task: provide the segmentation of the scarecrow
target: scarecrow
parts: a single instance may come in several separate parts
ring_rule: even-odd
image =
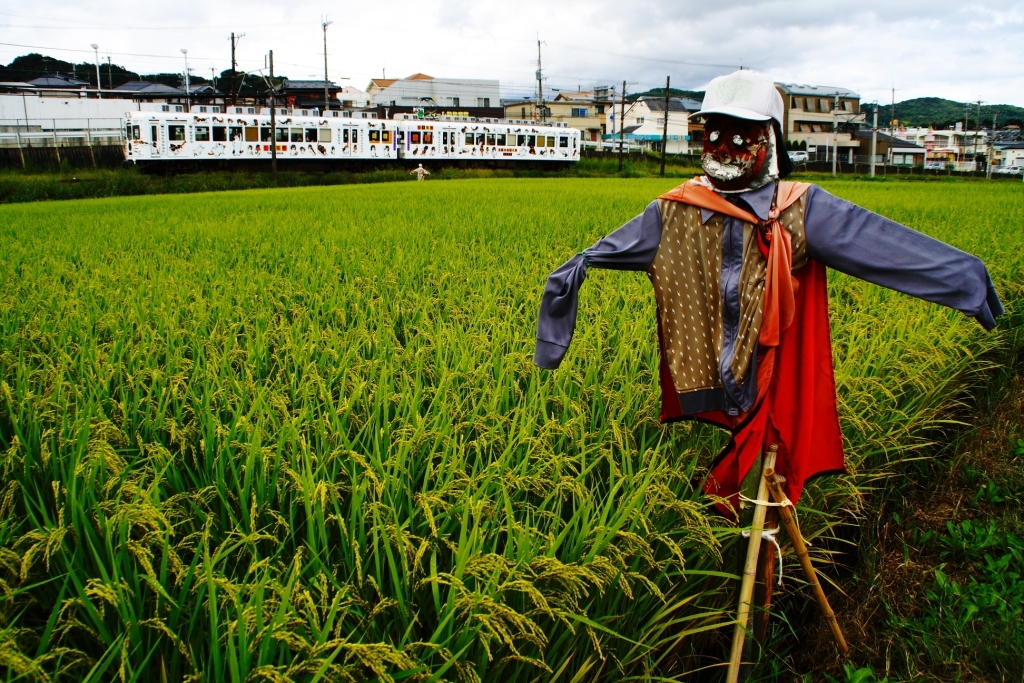
[[[645,272],[654,288],[660,356],[661,422],[698,419],[730,430],[732,439],[713,465],[703,487],[724,514],[738,507],[741,483],[758,460],[773,478],[758,487],[750,546],[759,545],[767,493],[778,487],[779,504],[793,505],[810,477],[845,470],[831,351],[825,268],[829,267],[882,286],[962,311],[990,331],[1003,310],[986,268],[980,259],[834,196],[814,185],[781,181],[792,171],[782,136],[783,101],[769,76],[745,69],[711,81],[700,111],[692,116],[705,118],[702,166],[705,173],[658,197],[639,215],[551,273],[542,297],[534,362],[542,368],[558,368],[570,344],[576,322],[579,291],[590,267]],[[737,634],[745,627],[742,589]]]

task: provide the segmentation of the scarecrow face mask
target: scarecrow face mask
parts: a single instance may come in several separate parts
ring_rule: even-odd
[[[736,118],[731,116],[711,115],[706,119],[702,157],[702,166],[712,184],[721,190],[732,191],[744,189],[760,174],[769,152],[769,123]]]

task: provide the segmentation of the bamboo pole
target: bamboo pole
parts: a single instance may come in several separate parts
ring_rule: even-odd
[[[774,472],[773,468],[766,468],[764,474],[765,479],[772,498],[780,505],[779,510],[782,523],[789,535],[805,575],[813,590],[815,597],[832,633],[834,639],[838,647],[843,654],[848,653],[849,649],[834,613],[830,606],[818,580],[816,571],[811,563],[807,549],[803,540],[789,504],[781,505],[788,500],[781,486],[783,480]]]
[[[726,683],[738,683],[744,643],[751,606],[764,523],[767,507],[759,504],[755,506],[746,560],[741,582],[739,603]],[[763,457],[764,463],[763,472],[773,471],[778,449],[777,444],[771,444],[768,451]],[[767,500],[767,480],[763,477],[758,486],[757,500]]]

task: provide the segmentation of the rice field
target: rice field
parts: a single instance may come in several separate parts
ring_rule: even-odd
[[[740,532],[708,508],[699,481],[725,434],[702,424],[659,425],[654,300],[643,275],[593,270],[584,288],[576,340],[560,370],[548,373],[532,366],[536,311],[547,274],[569,256],[623,223],[678,180],[493,179],[142,197],[0,206],[0,665],[9,680],[444,681],[640,681],[674,679],[718,666],[729,636],[736,582],[730,557]],[[816,480],[801,501],[801,522],[811,538],[857,519],[865,493],[944,429],[979,377],[1013,350],[1008,315],[992,335],[961,315],[833,273],[830,280],[834,349],[850,475]],[[983,257],[1010,312],[1018,317],[1024,288],[1024,195],[1006,184],[836,181],[826,189]]]

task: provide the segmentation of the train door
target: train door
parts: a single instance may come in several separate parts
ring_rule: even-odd
[[[341,138],[338,142],[341,156],[346,158],[358,155],[360,143],[360,136],[358,126],[351,124],[344,124],[341,130]]]

